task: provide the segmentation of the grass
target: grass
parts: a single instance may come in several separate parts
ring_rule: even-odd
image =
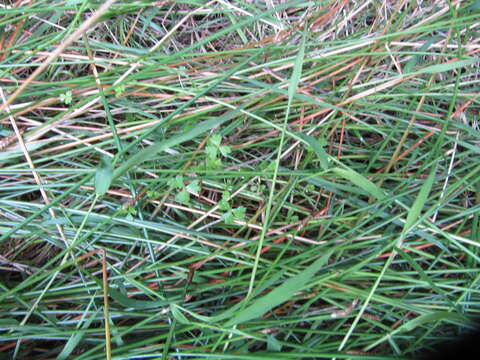
[[[480,315],[479,192],[479,11],[478,1],[233,1],[10,1],[0,3],[0,355],[7,359],[410,359],[474,327]]]

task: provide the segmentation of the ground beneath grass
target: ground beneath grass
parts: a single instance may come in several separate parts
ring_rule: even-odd
[[[400,359],[414,359],[472,331],[480,316],[480,161],[479,101],[480,3],[476,1],[345,0],[295,1],[4,0],[0,2],[0,358],[10,359]]]

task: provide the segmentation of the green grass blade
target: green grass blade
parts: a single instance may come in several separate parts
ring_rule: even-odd
[[[58,356],[56,360],[64,360],[68,359],[71,354],[75,349],[78,345],[84,336],[84,332],[78,331],[73,333]],[[96,317],[100,310],[96,310],[98,311],[93,312],[89,318],[85,321],[81,328],[82,329],[88,329],[91,324]]]
[[[255,319],[260,317],[268,311],[288,300],[297,292],[303,288],[311,279],[326,263],[332,254],[332,250],[327,252],[301,272],[301,273],[289,279],[284,283],[259,299],[253,300],[253,304],[248,306],[237,314],[230,320],[226,322],[225,326],[230,327],[235,325],[244,323],[250,320]]]
[[[328,170],[330,166],[329,164],[330,160],[329,156],[322,146],[324,146],[326,142],[324,139],[320,140],[316,139],[315,137],[311,136],[301,133],[296,133],[297,136],[303,140],[306,144],[310,145],[313,150],[316,154],[319,159],[321,167],[324,170]]]
[[[466,67],[475,63],[476,62],[478,62],[478,58],[474,57],[469,59],[464,60],[460,60],[447,63],[439,64],[426,67],[416,72],[419,73],[423,73],[428,74],[441,73],[461,68]]]
[[[365,191],[370,195],[373,196],[379,200],[382,200],[386,198],[386,196],[383,190],[371,181],[362,175],[351,169],[344,169],[336,167],[336,168],[331,169],[332,172],[341,177],[348,180],[359,187]]]
[[[465,326],[470,326],[474,323],[463,315],[456,313],[438,311],[434,313],[421,315],[414,319],[409,321],[401,326],[401,330],[402,329],[406,331],[411,331],[417,327],[426,324],[430,322],[442,321],[446,321],[453,322],[457,324]]]
[[[406,237],[405,236],[411,229],[420,216],[422,209],[423,209],[435,179],[436,165],[431,170],[429,175],[425,182],[422,186],[417,197],[416,198],[408,214],[404,227],[402,231],[402,238]]]

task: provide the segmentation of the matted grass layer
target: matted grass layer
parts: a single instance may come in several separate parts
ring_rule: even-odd
[[[8,359],[409,359],[473,328],[480,313],[479,251],[480,167],[479,96],[480,6],[478,1],[397,1],[377,0],[295,1],[3,0],[0,11],[0,357]]]

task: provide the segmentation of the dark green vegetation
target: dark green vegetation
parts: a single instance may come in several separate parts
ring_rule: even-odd
[[[480,312],[479,227],[480,192],[479,69],[479,1],[229,1],[181,1],[3,0],[0,6],[0,354],[9,359],[387,359],[415,357],[417,353],[472,327]]]

